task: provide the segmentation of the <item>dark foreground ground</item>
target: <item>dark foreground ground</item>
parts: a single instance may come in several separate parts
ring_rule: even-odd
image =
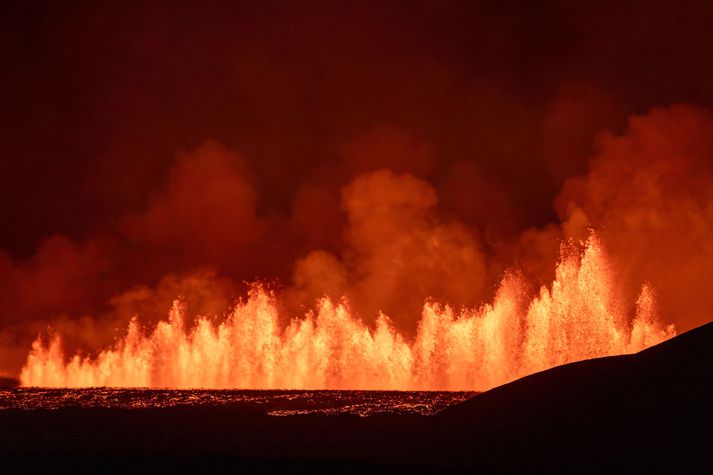
[[[310,415],[281,417],[269,416],[258,406],[212,406],[145,409],[66,408],[53,410],[0,410],[0,460],[2,473],[59,470],[110,472],[144,471],[161,472],[207,471],[248,472],[329,470],[337,473],[382,470],[399,472],[477,469],[491,471],[630,472],[652,471],[713,473],[713,327],[711,323],[635,355],[604,358],[562,366],[524,378],[479,395],[433,416],[401,415],[374,415],[369,417]]]

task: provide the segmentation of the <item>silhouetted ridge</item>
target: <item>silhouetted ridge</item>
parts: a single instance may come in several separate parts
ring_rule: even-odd
[[[437,417],[442,425],[459,442],[444,448],[458,463],[477,464],[479,455],[499,467],[574,469],[579,468],[574,460],[586,460],[590,469],[619,466],[669,468],[697,468],[712,461],[713,431],[713,323],[709,323],[636,354],[595,359],[564,365],[531,375],[493,389],[445,410]],[[482,445],[481,449],[468,449],[464,444],[467,439],[469,444]],[[503,445],[507,445],[508,451],[498,452]],[[520,455],[508,459],[507,453]]]

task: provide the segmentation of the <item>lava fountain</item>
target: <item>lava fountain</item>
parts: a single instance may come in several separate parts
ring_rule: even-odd
[[[185,328],[183,306],[176,300],[166,321],[160,321],[152,332],[144,332],[136,318],[132,320],[124,337],[117,344],[93,357],[64,355],[60,336],[55,336],[46,344],[38,337],[20,374],[23,386],[66,387],[238,388],[271,389],[485,390],[530,373],[569,362],[601,356],[635,352],[675,335],[673,326],[664,327],[657,321],[654,292],[646,283],[642,287],[633,318],[624,311],[601,242],[592,235],[579,253],[563,252],[551,286],[543,286],[534,298],[525,298],[525,284],[514,275],[504,278],[492,303],[477,308],[458,310],[432,301],[424,304],[416,335],[409,340],[397,331],[386,315],[380,314],[372,327],[352,315],[347,301],[320,300],[315,311],[280,326],[276,296],[256,285],[245,301],[238,302],[224,321],[216,324],[201,316],[191,328]]]

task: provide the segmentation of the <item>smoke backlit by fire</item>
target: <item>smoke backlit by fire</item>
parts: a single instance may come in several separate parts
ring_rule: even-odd
[[[554,281],[529,302],[525,296],[524,285],[515,275],[504,278],[492,304],[458,311],[433,301],[424,304],[415,337],[409,340],[397,331],[387,316],[380,314],[372,328],[353,315],[347,302],[321,299],[316,310],[281,327],[275,295],[256,285],[246,301],[239,302],[225,320],[214,325],[209,318],[200,318],[191,329],[185,327],[183,306],[176,300],[167,321],[162,321],[149,333],[144,333],[137,320],[132,320],[125,337],[95,358],[74,355],[67,361],[57,335],[47,345],[36,339],[20,378],[24,386],[71,387],[111,386],[120,387],[215,388],[384,389],[409,390],[417,389],[484,390],[524,375],[564,363],[593,357],[635,352],[675,335],[673,324],[665,328],[657,321],[653,291],[646,283],[642,286],[633,320],[624,314],[602,245],[594,234],[584,245],[581,253],[563,250]]]

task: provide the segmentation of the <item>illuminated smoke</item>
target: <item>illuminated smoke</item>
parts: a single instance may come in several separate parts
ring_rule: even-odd
[[[78,387],[93,386],[190,388],[410,389],[468,389],[483,390],[548,367],[582,359],[637,351],[675,335],[672,326],[664,328],[656,319],[653,292],[647,284],[642,287],[632,324],[623,312],[601,243],[592,235],[580,253],[564,250],[551,286],[542,288],[535,298],[527,302],[520,279],[511,275],[503,280],[492,304],[460,311],[431,301],[424,305],[414,339],[403,337],[382,313],[371,327],[353,316],[346,301],[321,300],[316,311],[281,326],[275,296],[255,286],[246,301],[238,303],[224,321],[213,324],[209,318],[200,318],[191,329],[185,328],[182,305],[175,301],[167,319],[145,335],[136,319],[130,323],[126,337],[94,358],[76,355],[66,361],[58,335],[47,346],[37,339],[20,376],[24,386]]]
[[[620,135],[605,133],[598,138],[598,153],[592,158],[589,173],[568,179],[558,197],[556,205],[565,235],[577,239],[585,238],[589,228],[597,229],[610,254],[613,264],[621,276],[625,296],[630,302],[636,298],[638,282],[649,281],[657,293],[661,314],[680,328],[691,328],[710,321],[713,295],[709,290],[713,272],[710,264],[713,260],[713,142],[713,118],[708,110],[687,105],[653,108],[647,115],[629,117],[627,133]]]
[[[707,110],[681,105],[654,109],[648,115],[632,117],[624,134],[600,133],[596,153],[586,174],[568,179],[555,200],[560,221],[520,231],[507,228],[511,217],[518,216],[514,188],[479,171],[476,165],[453,164],[444,182],[386,169],[364,170],[376,164],[357,157],[382,150],[399,158],[389,165],[404,172],[409,152],[424,165],[413,174],[426,174],[428,147],[390,129],[371,133],[343,151],[356,175],[322,180],[298,191],[291,219],[258,213],[258,194],[242,156],[211,140],[193,151],[180,153],[167,179],[142,211],[126,214],[112,233],[98,233],[80,243],[59,235],[43,241],[34,257],[18,262],[0,253],[0,307],[5,324],[0,351],[4,371],[16,374],[25,360],[31,339],[50,324],[61,335],[63,347],[70,355],[80,350],[94,354],[109,345],[116,328],[124,328],[135,314],[151,329],[176,297],[186,297],[185,326],[191,329],[195,315],[221,315],[242,292],[239,277],[287,282],[292,267],[292,282],[269,299],[277,316],[274,338],[284,346],[289,317],[305,314],[319,297],[328,297],[335,309],[346,298],[350,323],[375,331],[382,311],[411,355],[411,387],[461,387],[441,365],[460,375],[469,372],[463,367],[501,365],[501,369],[480,370],[470,389],[489,386],[514,375],[583,357],[577,332],[591,332],[589,346],[602,346],[591,354],[619,353],[644,346],[657,331],[651,316],[655,307],[662,322],[684,330],[709,320],[712,247],[709,237],[713,229],[713,168],[713,120]],[[610,324],[589,328],[591,301],[577,303],[564,321],[547,310],[547,335],[567,335],[559,350],[541,351],[530,335],[546,332],[534,323],[537,308],[587,300],[574,294],[560,295],[563,276],[554,272],[561,241],[585,239],[592,228],[607,249],[608,270],[597,270],[590,286],[603,286],[594,293],[581,293],[608,301]],[[486,352],[480,329],[471,331],[472,343],[441,343],[443,348],[466,348],[468,365],[439,355],[426,370],[416,344],[424,339],[430,315],[424,301],[439,303],[437,316],[456,314],[454,328],[461,328],[469,315],[484,313],[483,301],[503,306],[503,292],[511,297],[518,326],[510,327],[512,342]],[[460,210],[482,228],[447,212],[437,190],[448,203],[470,202]],[[576,267],[566,252],[557,271]],[[532,296],[532,290],[545,283],[551,295]],[[615,328],[625,338],[615,337],[600,328]],[[502,277],[510,267],[518,269],[518,277]],[[341,384],[315,382],[311,387]],[[313,374],[304,381],[323,381]],[[632,323],[638,307],[639,321]]]

